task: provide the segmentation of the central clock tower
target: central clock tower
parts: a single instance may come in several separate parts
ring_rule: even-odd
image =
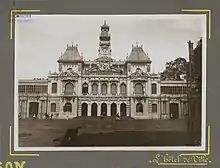
[[[99,37],[100,43],[99,41],[99,46],[98,53],[99,57],[103,56],[110,57],[111,55],[111,42],[110,44],[111,37],[109,33],[109,27],[106,23],[106,21],[104,21],[104,23],[101,27],[101,33]]]

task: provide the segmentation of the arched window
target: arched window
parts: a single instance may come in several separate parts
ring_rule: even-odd
[[[143,104],[142,103],[138,103],[136,106],[136,112],[139,113],[143,113]]]
[[[56,112],[56,104],[55,103],[51,103],[51,112]]]
[[[88,94],[88,84],[86,83],[85,82],[82,86],[82,94],[84,95]]]
[[[152,93],[153,94],[157,94],[157,85],[155,83],[151,85],[152,89],[151,87]]]
[[[52,83],[52,93],[57,93],[57,83]]]
[[[143,85],[139,83],[135,85],[135,94],[138,95],[143,95],[144,91],[143,90]]]
[[[112,95],[116,95],[117,93],[117,85],[116,84],[112,84],[111,87],[111,93]]]
[[[74,87],[72,83],[67,83],[65,86],[65,94],[72,95],[74,91]]]
[[[157,111],[157,104],[152,104],[152,113],[156,113]]]
[[[105,83],[101,85],[101,93],[104,95],[108,94],[107,93],[107,83],[106,85]]]
[[[94,95],[98,94],[98,86],[95,82],[92,86],[92,94]]]
[[[126,95],[126,85],[124,83],[120,85],[120,91],[121,95]]]

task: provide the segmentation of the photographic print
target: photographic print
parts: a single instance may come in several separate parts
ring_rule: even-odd
[[[27,15],[17,15],[15,22],[15,83],[14,140],[15,150],[114,150],[205,150],[206,96],[206,15]]]

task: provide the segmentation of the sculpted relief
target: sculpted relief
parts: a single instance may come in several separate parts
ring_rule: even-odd
[[[122,74],[123,70],[120,68],[114,67],[111,62],[98,62],[96,66],[88,69],[88,70],[85,71],[85,74],[96,75],[94,74],[99,75],[107,75]]]
[[[135,72],[130,75],[132,79],[133,78],[148,78],[149,76],[149,74],[142,71],[141,69],[137,68]]]
[[[73,78],[78,77],[78,75],[75,71],[74,73],[74,69],[73,71],[72,68],[68,68],[70,69],[67,69],[67,71],[61,73],[60,75],[61,79],[67,78],[70,79],[68,78]]]

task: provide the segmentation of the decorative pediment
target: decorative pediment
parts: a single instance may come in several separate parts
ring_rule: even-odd
[[[66,79],[77,78],[79,75],[77,73],[72,70],[68,70],[66,71],[61,73],[60,75],[61,79],[62,79],[66,78],[64,79],[68,78]]]
[[[113,67],[111,63],[98,63],[96,67],[93,67],[89,69],[86,72],[85,70],[85,74],[96,75],[111,75],[118,74],[122,74],[123,70],[119,68]]]
[[[130,77],[133,78],[148,78],[149,76],[149,74],[144,72],[140,70],[137,70],[137,71],[131,74]]]

